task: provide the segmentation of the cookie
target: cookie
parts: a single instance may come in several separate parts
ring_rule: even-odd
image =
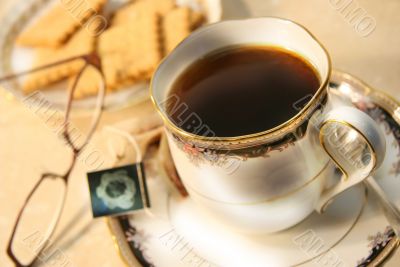
[[[155,6],[155,9],[158,14],[158,15],[163,16],[173,9],[175,6],[175,0],[146,0],[149,2],[154,6]]]
[[[17,39],[17,44],[25,46],[42,47],[58,47],[65,43],[70,36],[81,26],[84,28],[84,22],[88,20],[92,16],[100,11],[107,0],[84,0],[74,1],[70,0],[68,1],[57,1],[57,4],[55,5],[41,17],[25,30]]]
[[[98,71],[94,68],[90,66],[88,66],[82,74],[79,80],[75,90],[74,93],[74,98],[77,99],[81,99],[85,97],[90,96],[97,94],[98,91],[101,84],[101,77]],[[67,86],[71,89],[75,81],[77,75],[73,75],[69,80],[69,86]]]
[[[159,16],[163,16],[173,9],[175,5],[175,0],[140,0],[127,5],[119,10],[115,13],[111,23],[114,26],[128,23],[133,19],[139,16],[146,16],[150,13],[155,13]]]
[[[191,31],[195,30],[196,29],[202,25],[206,20],[205,15],[204,17],[203,13],[196,11],[191,11],[190,18],[190,25]]]
[[[106,81],[108,91],[116,90],[126,85],[147,80],[153,73],[161,59],[161,52],[159,38],[159,32],[158,15],[155,13],[150,13],[146,16],[138,16],[131,19],[130,23],[111,27],[107,30],[99,37],[97,49],[102,61],[102,66]],[[91,78],[89,73],[84,75],[76,90],[76,97],[82,97],[97,93],[98,86],[90,82]]]
[[[181,7],[172,10],[166,14],[163,20],[162,26],[163,30],[164,42],[164,48],[166,53],[170,53],[182,40],[190,34],[191,30],[191,22],[190,24],[191,13],[190,9],[186,7]]]
[[[76,56],[87,54],[93,51],[95,43],[95,38],[88,33],[85,29],[80,29],[64,46],[57,48],[40,48],[36,49],[32,68],[34,68],[46,65]],[[83,60],[76,60],[66,63],[65,63],[30,74],[26,78],[23,82],[22,88],[25,93],[29,93],[36,90],[41,89],[48,85],[52,84],[76,73],[82,68],[84,63]]]

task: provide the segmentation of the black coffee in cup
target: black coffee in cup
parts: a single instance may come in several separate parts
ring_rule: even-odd
[[[183,112],[173,112],[168,109],[171,105],[167,104],[167,111],[173,122],[185,122],[185,117],[195,113],[212,132],[198,133],[195,128],[182,125],[180,127],[196,134],[223,137],[231,137],[251,134],[267,130],[277,126],[292,118],[299,111],[292,107],[294,103],[305,96],[314,94],[320,86],[320,78],[312,65],[300,56],[290,51],[276,47],[253,45],[255,46],[234,46],[215,51],[199,59],[186,69],[177,79],[170,90],[169,95],[173,95],[178,98],[180,102],[187,105],[187,109]]]

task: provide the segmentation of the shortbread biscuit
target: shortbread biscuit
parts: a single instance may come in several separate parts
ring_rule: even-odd
[[[102,61],[102,66],[106,81],[108,91],[116,90],[123,86],[148,79],[153,73],[161,59],[161,52],[159,38],[159,32],[158,15],[155,13],[151,13],[146,16],[139,16],[131,19],[131,23],[125,25],[112,26],[99,37],[97,49]],[[80,82],[76,90],[76,97],[81,97],[97,93],[98,86],[89,81],[87,82]],[[90,80],[91,74],[84,74],[83,80]]]
[[[191,11],[190,18],[190,28],[192,31],[196,29],[204,23],[205,21],[206,20],[204,15],[203,14],[203,13],[196,11]]]
[[[17,39],[17,43],[24,46],[31,46],[35,47],[39,46],[54,47],[59,47],[80,27],[84,28],[85,27],[84,23],[92,16],[100,11],[107,0],[63,0],[61,1],[57,1],[57,4],[24,31]]]
[[[93,51],[95,43],[95,38],[88,33],[85,29],[81,29],[63,46],[59,48],[39,48],[35,50],[34,60],[32,68],[36,68],[42,66],[56,62],[76,56],[88,54]],[[22,86],[25,93],[29,93],[35,90],[42,89],[46,86],[59,81],[78,72],[82,68],[84,64],[83,60],[75,60],[70,62],[62,64],[33,73],[27,76]]]
[[[112,25],[114,26],[128,23],[133,19],[139,16],[146,16],[150,13],[155,13],[160,16],[164,15],[174,8],[175,4],[175,0],[140,0],[127,5],[116,12],[112,20]]]
[[[167,53],[170,53],[184,38],[188,36],[191,30],[191,26],[190,21],[191,12],[189,8],[185,7],[180,7],[173,10],[166,14],[163,20],[163,26],[164,44],[164,48]]]
[[[149,1],[155,8],[157,13],[162,16],[166,14],[170,11],[175,7],[175,0],[146,0]]]
[[[104,61],[104,69],[108,85],[112,87],[125,79],[136,79],[140,75],[144,73],[152,72],[156,67],[161,58],[159,38],[159,31],[158,18],[156,14],[152,13],[147,16],[139,17],[135,18],[132,22],[127,25],[123,25],[116,27],[112,27],[110,30],[103,33],[99,40],[99,52]],[[124,40],[120,42],[116,42],[116,40]]]
[[[74,98],[77,99],[81,99],[85,97],[90,96],[97,94],[98,91],[101,85],[101,78],[100,74],[94,67],[88,66],[82,74],[76,86],[76,88],[74,92]],[[70,78],[69,83],[69,88],[71,89],[74,84],[77,77],[77,75],[75,75]]]

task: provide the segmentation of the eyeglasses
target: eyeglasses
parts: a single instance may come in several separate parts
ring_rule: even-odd
[[[27,196],[20,211],[18,213],[7,248],[7,253],[16,266],[20,267],[31,266],[40,261],[49,263],[57,260],[57,263],[63,265],[67,260],[63,254],[59,251],[52,251],[51,246],[49,248],[50,241],[61,216],[64,207],[68,186],[69,179],[79,156],[90,141],[99,123],[103,109],[106,89],[105,86],[105,78],[102,70],[100,57],[95,53],[70,58],[20,73],[10,75],[0,78],[0,82],[6,81],[73,61],[83,60],[84,64],[78,73],[68,93],[68,98],[62,128],[62,137],[68,147],[72,152],[72,159],[66,171],[62,174],[49,172],[43,173],[33,187]],[[79,143],[73,139],[73,130],[69,122],[74,100],[74,94],[78,84],[82,76],[88,68],[93,68],[98,74],[99,80],[96,105],[91,114],[91,122],[87,132],[83,139]]]

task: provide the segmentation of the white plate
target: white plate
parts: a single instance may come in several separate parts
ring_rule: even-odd
[[[0,77],[12,73],[16,73],[30,68],[32,60],[32,49],[24,48],[15,45],[15,40],[21,31],[31,23],[50,7],[59,0],[19,0],[4,19],[0,22],[1,26],[0,31]],[[110,94],[106,96],[105,103],[105,108],[111,108],[120,107],[136,103],[144,99],[148,98],[148,83],[144,83],[131,86]],[[208,24],[221,20],[222,13],[220,0],[176,0],[178,5],[187,5],[194,9],[203,11],[206,16]],[[44,98],[51,103],[57,108],[64,108],[66,101],[66,94],[67,82],[62,82],[53,86],[47,90],[43,90],[38,97]],[[81,109],[88,109],[95,106],[96,97],[91,97],[74,102],[74,107]],[[5,83],[4,87],[13,93],[13,95],[19,98],[24,97],[18,81]],[[116,9],[129,0],[109,0],[105,8],[105,14],[109,13]]]

